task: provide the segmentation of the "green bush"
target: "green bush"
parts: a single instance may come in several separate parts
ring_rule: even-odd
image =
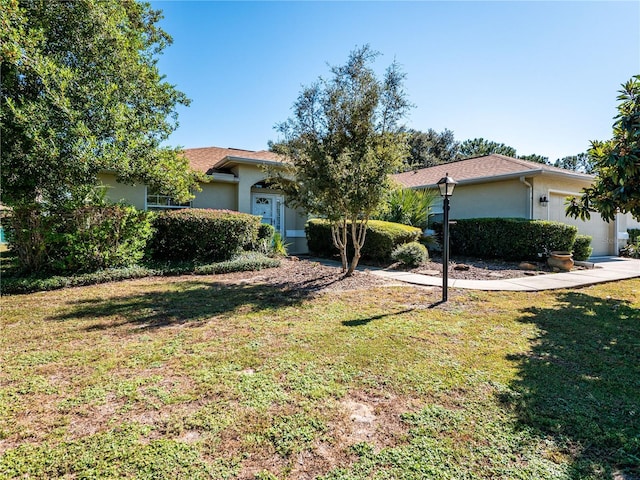
[[[640,239],[640,229],[636,229],[632,228],[631,229],[627,229],[627,231],[629,235],[629,243],[632,244],[636,244]]]
[[[414,267],[420,265],[428,260],[428,250],[424,245],[418,242],[410,242],[396,247],[391,254],[392,259],[406,265]]]
[[[404,189],[400,188],[389,191],[386,196],[385,201],[380,210],[374,218],[380,220],[414,226],[423,229],[427,227],[429,213],[435,201],[439,196],[437,192],[433,190],[426,190]]]
[[[506,260],[536,260],[550,251],[571,251],[577,234],[577,227],[556,222],[535,220],[500,218],[478,218],[476,219],[459,219],[450,227],[450,243],[452,253],[460,255],[473,256],[483,258],[498,258]]]
[[[199,209],[184,209],[164,212],[157,215],[153,222],[155,232],[150,243],[150,251],[154,259],[175,260],[193,260],[222,261],[230,259],[244,247],[256,243],[260,226],[260,217],[252,215],[225,210]]]
[[[70,203],[50,210],[40,205],[23,206],[14,208],[8,223],[8,240],[10,248],[18,258],[23,269],[30,272],[35,272],[40,270],[58,272],[88,272],[108,268],[131,266],[143,257],[146,244],[152,233],[149,214],[136,210],[133,206],[103,202],[96,204],[76,204]]]
[[[390,260],[393,250],[399,245],[419,240],[423,232],[418,228],[389,222],[374,220],[369,220],[364,245],[361,252],[363,259],[371,259],[383,261]],[[332,256],[338,253],[337,249],[333,246],[330,223],[323,219],[313,219],[308,221],[305,227],[309,250],[318,256]],[[353,253],[349,234],[349,246],[348,253],[351,257]],[[349,232],[351,227],[348,224]]]
[[[593,249],[591,246],[592,237],[585,235],[577,235],[573,247],[573,259],[579,261],[585,261],[592,255]]]

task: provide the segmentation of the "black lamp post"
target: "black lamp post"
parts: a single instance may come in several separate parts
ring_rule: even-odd
[[[443,263],[443,291],[442,302],[446,302],[448,299],[448,276],[449,254],[449,199],[452,195],[457,182],[450,177],[449,177],[447,172],[446,176],[439,180],[437,184],[440,190],[440,193],[443,198]]]

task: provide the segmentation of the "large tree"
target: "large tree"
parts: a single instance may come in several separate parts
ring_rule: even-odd
[[[586,152],[583,152],[576,155],[572,155],[561,158],[555,161],[554,166],[557,167],[580,172],[590,174],[594,172],[594,167],[591,160]]]
[[[549,164],[548,157],[545,157],[541,155],[535,154],[530,154],[528,155],[521,155],[517,157],[517,158],[537,163],[545,164]]]
[[[157,24],[161,14],[147,4],[129,0],[111,1],[89,0],[0,0],[2,94],[0,109],[2,202],[12,205],[40,202],[56,203],[71,196],[80,196],[97,184],[99,171],[116,172],[119,181],[126,183],[143,182],[180,199],[188,198],[196,178],[178,149],[160,146],[177,126],[176,105],[188,105],[188,99],[172,85],[164,81],[157,68],[157,56],[172,40]]]
[[[499,143],[481,138],[477,138],[473,139],[464,140],[460,145],[460,158],[468,158],[493,154],[493,153],[500,154],[512,157],[516,157],[516,149],[501,143]]]
[[[410,129],[408,132],[408,141],[410,148],[410,156],[406,159],[403,169],[408,170],[429,167],[444,163],[448,163],[458,158],[459,142],[455,141],[454,134],[451,130],[446,129],[439,133],[432,129],[428,129],[426,132]]]
[[[365,239],[368,220],[383,199],[389,184],[389,174],[396,170],[407,153],[407,146],[400,122],[410,107],[403,88],[403,75],[395,62],[387,69],[382,79],[378,79],[371,65],[379,54],[367,45],[352,51],[345,65],[332,67],[330,79],[319,78],[314,84],[303,89],[293,107],[294,115],[276,128],[284,136],[281,142],[272,145],[273,150],[286,156],[290,162],[289,174],[295,177],[295,183],[289,183],[281,173],[277,182],[286,194],[288,203],[302,208],[311,214],[327,218],[331,222],[333,242],[340,251],[344,274],[349,277],[357,266]],[[348,239],[355,250],[351,263],[347,257]]]
[[[567,206],[567,214],[576,218],[589,219],[591,212],[597,211],[605,221],[614,220],[617,212],[625,213],[630,212],[634,218],[640,220],[640,75],[636,75],[623,85],[617,98],[620,102],[613,126],[613,139],[606,141],[592,141],[588,154],[596,176],[594,183],[591,187],[583,189],[581,197],[572,199]]]

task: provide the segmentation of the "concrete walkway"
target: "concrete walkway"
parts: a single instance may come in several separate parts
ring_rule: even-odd
[[[640,260],[617,257],[591,257],[590,262],[594,264],[594,268],[563,273],[554,273],[510,279],[488,280],[478,280],[448,279],[448,288],[454,288],[493,291],[537,291],[581,287],[595,284],[640,277]],[[383,277],[417,285],[441,287],[443,278],[407,272],[369,268],[364,267],[372,273]]]

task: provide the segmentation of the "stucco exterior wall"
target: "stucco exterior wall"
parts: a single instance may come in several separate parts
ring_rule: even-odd
[[[450,200],[450,219],[499,217],[530,218],[529,204],[527,199],[528,193],[527,187],[518,180],[503,181],[472,185],[459,185],[455,187],[454,193]]]
[[[144,185],[136,185],[134,186],[118,183],[114,174],[103,173],[98,175],[98,180],[108,189],[106,194],[108,199],[115,202],[124,201],[134,206],[140,210],[144,210],[146,206],[146,190]]]
[[[195,193],[195,197],[192,201],[192,208],[208,208],[238,210],[237,204],[236,183],[211,182],[209,183],[201,184],[202,191]]]

